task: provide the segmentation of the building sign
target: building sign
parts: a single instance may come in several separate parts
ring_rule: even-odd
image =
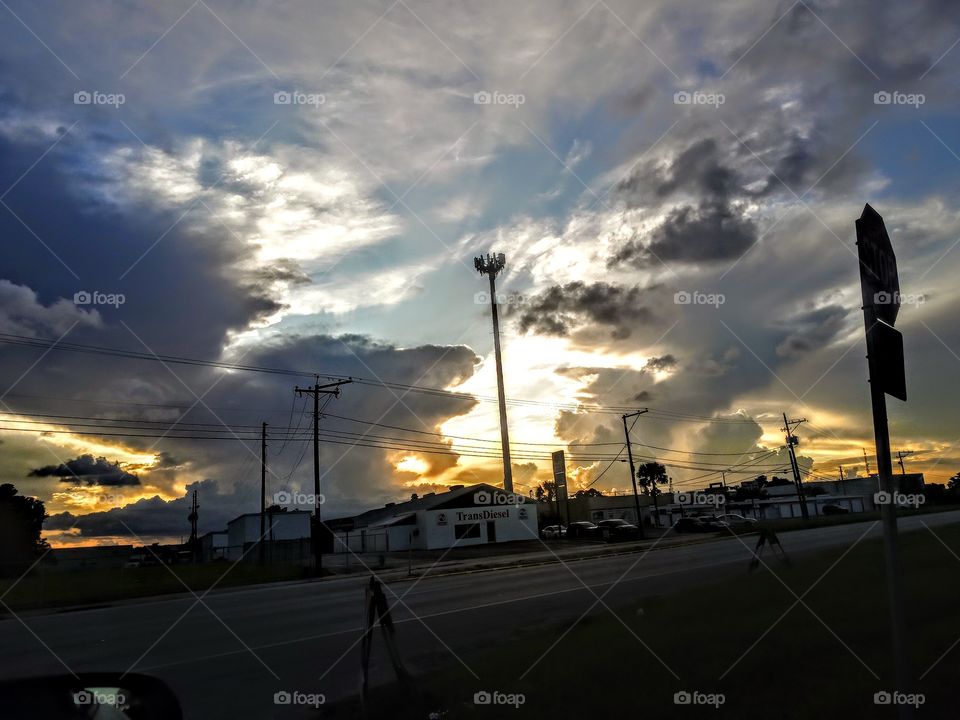
[[[441,512],[436,516],[437,520],[437,525],[443,526],[447,524],[447,520],[446,513]]]
[[[519,507],[518,512],[518,518],[521,520],[528,520],[528,515],[527,508],[523,507]]]
[[[456,511],[456,518],[457,522],[468,521],[486,520],[505,519],[509,518],[509,509],[498,510],[492,509],[486,509],[479,511]]]

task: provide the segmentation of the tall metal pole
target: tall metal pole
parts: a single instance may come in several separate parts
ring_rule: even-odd
[[[633,492],[635,503],[635,509],[637,517],[637,524],[641,538],[645,538],[645,533],[639,499],[636,471],[632,455],[632,447],[629,432],[626,421],[628,417],[635,417],[648,411],[642,410],[636,412],[622,415],[624,430]]]
[[[504,487],[506,492],[513,493],[512,467],[510,453],[508,427],[503,374],[496,293],[495,277],[505,266],[505,255],[501,253],[484,257],[479,257],[474,260],[475,267],[479,273],[488,275],[490,291],[490,298],[492,313],[496,371],[497,379],[501,442],[503,461]]]
[[[513,493],[512,468],[509,441],[501,351],[498,316],[498,307],[496,297],[495,274],[490,272],[489,279],[491,301],[497,381],[501,439],[504,471],[504,488],[506,492]]]

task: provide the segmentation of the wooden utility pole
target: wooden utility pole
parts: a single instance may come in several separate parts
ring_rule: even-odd
[[[266,454],[267,444],[266,440],[267,426],[267,422],[262,422],[261,435],[261,478],[260,519],[259,552],[259,559],[261,564],[265,563],[266,556],[264,542],[264,538],[266,534],[266,479],[267,459]]]
[[[647,412],[647,408],[631,413],[627,413],[622,416],[631,477],[639,534],[641,538],[645,538],[645,533],[639,499],[637,483],[636,471],[632,455],[631,441],[626,421],[628,417],[636,417]]]
[[[792,433],[792,426],[801,424],[807,420],[804,418],[793,420],[788,420],[784,412],[783,417],[785,425],[783,429],[786,433],[788,450],[798,498],[800,505],[802,517],[805,522],[809,520],[809,515],[802,484],[802,479],[800,475],[799,468],[795,452],[795,446],[799,443],[799,439]]]
[[[295,391],[298,396],[309,395],[313,396],[313,444],[314,466],[314,517],[311,532],[314,560],[314,574],[320,578],[322,571],[322,534],[320,502],[320,462],[319,439],[319,395],[327,395],[340,396],[339,386],[352,382],[349,378],[319,386],[318,379],[312,387],[302,388],[296,386]]]

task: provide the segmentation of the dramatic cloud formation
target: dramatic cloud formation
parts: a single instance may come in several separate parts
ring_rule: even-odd
[[[651,323],[654,316],[650,309],[643,304],[644,292],[640,287],[626,288],[598,282],[587,285],[581,282],[573,282],[560,286],[554,286],[533,297],[520,309],[517,322],[521,332],[533,331],[545,334],[567,335],[573,327],[588,323],[596,323],[611,327],[612,336],[621,339],[630,337],[632,326]]]
[[[608,0],[592,7],[498,0],[478,6],[425,1],[416,6],[252,1],[206,9],[123,3],[48,8],[11,0],[0,39],[0,228],[5,244],[0,300],[3,471],[51,510],[48,529],[64,538],[184,535],[190,489],[200,490],[202,532],[258,506],[259,427],[268,422],[269,491],[312,487],[309,405],[292,391],[322,375],[358,378],[325,408],[321,456],[326,516],[333,517],[457,482],[502,481],[495,448],[499,438],[487,284],[471,267],[476,252],[505,252],[508,266],[498,277],[507,397],[512,440],[545,450],[518,459],[515,475],[525,492],[549,475],[549,449],[590,442],[616,454],[624,439],[620,417],[592,406],[651,407],[632,431],[681,483],[719,480],[708,452],[760,454],[782,445],[782,412],[806,416],[804,469],[833,473],[838,461],[853,472],[871,443],[853,221],[868,200],[884,215],[897,253],[905,302],[897,324],[905,336],[910,402],[891,411],[891,430],[933,480],[957,472],[954,377],[960,340],[955,282],[960,224],[960,137],[954,88],[960,53],[954,46],[960,8],[950,1],[797,3]],[[570,464],[571,481],[609,489],[629,481],[621,465],[587,461]],[[257,372],[125,357],[128,352],[259,366]],[[82,465],[100,469],[67,486],[58,473]],[[778,471],[785,458],[777,453],[757,463],[756,472]],[[914,105],[882,100],[896,93],[924,97]],[[94,101],[94,92],[124,96],[116,106]],[[82,302],[88,297],[123,296],[123,302]],[[78,352],[76,344],[120,352]],[[436,391],[476,393],[477,401]]]
[[[103,457],[95,458],[91,455],[85,455],[58,465],[50,465],[33,469],[29,473],[29,477],[59,477],[61,482],[68,483],[109,486],[137,485],[141,483],[136,476],[123,470],[118,462],[112,463]]]

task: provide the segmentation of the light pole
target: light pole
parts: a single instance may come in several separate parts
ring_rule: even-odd
[[[487,275],[489,280],[492,315],[499,408],[502,453],[503,457],[504,487],[506,492],[513,493],[513,486],[505,396],[501,353],[495,279],[496,275],[505,268],[505,256],[502,252],[495,255],[488,254],[484,257],[477,257],[474,261],[476,270],[482,275]]]

